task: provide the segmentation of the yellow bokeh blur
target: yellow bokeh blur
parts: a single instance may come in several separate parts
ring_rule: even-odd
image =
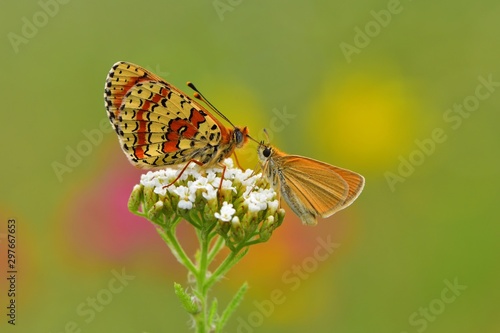
[[[415,137],[418,124],[418,112],[421,107],[410,84],[406,82],[403,77],[390,75],[373,70],[368,70],[361,73],[357,72],[348,74],[341,78],[329,76],[330,81],[325,82],[322,89],[309,108],[312,118],[316,120],[309,123],[308,133],[311,138],[321,143],[321,148],[333,152],[337,158],[343,161],[349,161],[352,165],[375,171],[385,170],[393,163],[394,157],[411,146]]]

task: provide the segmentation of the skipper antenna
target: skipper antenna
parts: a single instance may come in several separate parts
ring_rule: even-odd
[[[270,143],[269,135],[267,129],[265,128],[264,127],[263,131],[267,140],[266,146],[267,145],[271,144]]]

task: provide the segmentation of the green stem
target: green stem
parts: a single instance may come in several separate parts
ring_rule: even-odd
[[[211,247],[209,252],[208,255],[208,262],[211,263],[224,246],[224,241],[223,237],[219,236],[217,236],[216,240],[212,247]]]
[[[251,241],[248,241],[244,243],[245,247],[249,247],[249,246],[257,244],[262,243],[262,240],[260,239],[255,239]]]
[[[167,244],[178,261],[182,264],[193,274],[197,274],[197,270],[195,266],[191,260],[185,252],[182,247],[177,240],[174,229],[158,229],[158,232],[162,238]]]
[[[201,309],[196,318],[197,324],[197,331],[200,333],[205,333],[210,331],[210,327],[207,327],[208,303],[208,289],[205,282],[208,274],[209,261],[208,259],[209,249],[209,245],[211,240],[212,239],[208,238],[209,233],[204,231],[205,230],[201,230],[196,232],[200,243],[200,248],[198,268],[198,272],[196,276],[196,291],[201,305]]]
[[[244,248],[238,247],[227,256],[206,282],[206,288],[209,288],[230,270],[248,251],[247,247]]]

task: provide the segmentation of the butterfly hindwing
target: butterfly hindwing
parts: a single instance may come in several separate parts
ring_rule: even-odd
[[[182,163],[193,159],[205,163],[210,162],[211,158],[220,142],[223,134],[220,123],[198,104],[183,93],[160,78],[138,66],[129,63],[121,62],[114,65],[108,76],[105,92],[105,98],[108,115],[119,137],[123,149],[130,161],[137,166],[145,168],[151,168]]]
[[[360,195],[364,187],[365,182],[364,177],[355,172],[345,169],[337,167],[330,165],[328,165],[331,169],[339,175],[346,183],[348,187],[348,192],[343,204],[342,209],[347,207],[354,202],[356,198]]]
[[[122,103],[123,98],[130,88],[141,81],[155,81],[164,82],[162,79],[139,66],[125,62],[117,62],[112,67],[108,74],[105,85],[105,92],[104,96],[106,109],[110,120],[112,124],[116,124],[116,120],[119,115],[119,108]]]

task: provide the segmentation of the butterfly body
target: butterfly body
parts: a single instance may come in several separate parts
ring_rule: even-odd
[[[234,152],[235,148],[240,148],[247,142],[248,128],[240,128],[228,129],[222,123],[199,104],[177,88],[142,67],[126,62],[119,62],[113,65],[106,80],[104,97],[106,110],[111,123],[117,133],[123,150],[131,163],[141,168],[149,169],[195,161],[200,164],[209,166],[220,163]]]
[[[302,220],[304,224],[313,225],[317,224],[317,216],[325,218],[350,205],[360,194],[364,186],[364,177],[352,171],[336,167],[320,161],[297,155],[289,155],[280,151],[272,146],[261,143],[258,148],[258,155],[264,175],[272,186],[278,191],[295,214]]]

